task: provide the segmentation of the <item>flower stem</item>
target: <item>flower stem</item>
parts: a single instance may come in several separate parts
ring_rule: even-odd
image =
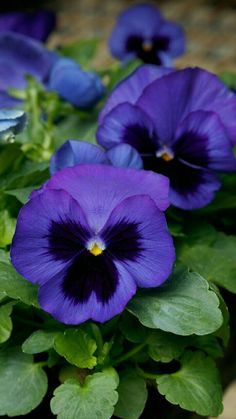
[[[92,332],[97,344],[98,353],[101,354],[103,349],[103,338],[101,332],[99,328],[95,323],[91,323],[90,325]]]
[[[144,378],[145,379],[155,380],[163,374],[155,374],[143,371],[140,367],[136,365],[136,371],[140,377]]]
[[[119,364],[135,355],[136,354],[144,348],[142,347],[145,347],[147,343],[145,342],[143,342],[143,343],[136,346],[129,351],[125,354],[119,357],[114,360],[113,365],[115,365]]]

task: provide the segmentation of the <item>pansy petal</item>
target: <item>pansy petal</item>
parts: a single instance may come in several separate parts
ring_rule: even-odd
[[[236,142],[236,97],[216,76],[205,70],[198,68],[189,68],[182,70],[173,72],[151,83],[145,90],[139,99],[137,103],[151,118],[155,126],[158,137],[164,142],[170,144],[175,137],[176,130],[180,122],[191,112],[199,110],[212,111],[218,114],[232,142]]]
[[[55,28],[56,20],[55,13],[51,11],[42,10],[31,13],[18,11],[5,13],[0,15],[0,31],[8,31],[20,33],[27,36],[34,38],[41,41],[45,41],[51,32]]]
[[[27,74],[31,74],[41,82],[46,82],[47,78],[52,66],[58,58],[56,54],[44,48],[42,44],[30,38],[23,35],[11,32],[0,33],[0,70],[2,67],[1,74],[1,89],[12,88],[10,87],[23,88],[26,84],[25,77]],[[10,71],[6,71],[8,67]]]
[[[45,190],[26,203],[20,212],[17,223],[16,229],[11,248],[11,259],[13,264],[17,271],[31,282],[41,284],[45,283],[67,266],[75,256],[81,249],[79,237],[85,237],[89,229],[86,219],[82,210],[77,202],[70,196],[65,191]]]
[[[137,285],[143,287],[156,287],[165,281],[170,275],[175,258],[175,252],[173,242],[167,227],[164,214],[157,208],[154,202],[150,197],[143,195],[128,198],[121,202],[113,211],[103,229],[99,234],[107,245],[107,251],[111,257],[121,262],[133,277]]]
[[[0,90],[0,109],[3,108],[14,108],[18,107],[22,104],[22,100],[21,100],[9,95],[8,93],[3,90]]]
[[[78,324],[90,319],[100,322],[104,322],[110,319],[124,310],[126,305],[136,291],[136,285],[132,277],[122,264],[118,261],[114,261],[115,267],[117,274],[117,286],[114,293],[107,302],[100,301],[94,292],[92,293],[87,301],[81,302],[76,301],[76,293],[74,297],[66,295],[63,289],[63,282],[64,278],[63,273],[54,277],[53,279],[41,287],[39,291],[39,302],[43,309],[48,312],[59,321],[68,324]],[[78,280],[80,279],[78,275]]]
[[[106,155],[114,167],[127,167],[137,169],[142,169],[143,167],[143,163],[141,158],[138,152],[134,148],[127,144],[120,144],[110,149],[106,152]]]
[[[124,103],[119,105],[108,114],[107,114],[102,123],[99,127],[96,134],[98,143],[108,149],[118,144],[123,143],[129,144],[140,152],[143,153],[149,153],[153,151],[155,147],[152,141],[153,133],[153,126],[152,122],[145,112],[134,105],[128,103]]]
[[[211,112],[201,111],[197,111],[189,114],[180,125],[177,130],[176,137],[176,141],[174,148],[177,156],[181,156],[181,159],[193,165],[218,171],[232,171],[236,170],[236,161],[232,150],[232,146],[228,138],[223,125],[217,114]]]
[[[155,65],[147,64],[140,66],[131,74],[126,78],[117,84],[117,85],[111,93],[105,105],[100,113],[99,118],[99,123],[101,123],[106,115],[114,108],[118,105],[122,103],[127,102],[131,104],[135,104],[138,99],[141,95],[146,86],[148,86],[150,83],[164,75],[168,74],[174,70],[169,68],[159,67]]]
[[[67,168],[57,173],[49,180],[45,186],[45,190],[50,189],[62,189],[68,192],[72,197],[78,201],[84,212],[91,227],[94,231],[98,231],[102,228],[109,216],[112,209],[127,197],[139,194],[148,194],[155,202],[158,208],[163,211],[168,207],[169,203],[168,195],[169,191],[169,180],[164,176],[156,174],[150,171],[144,171],[127,168],[120,168],[103,165],[78,165],[72,168]]]
[[[159,35],[168,38],[168,55],[169,55],[174,58],[184,53],[185,49],[185,36],[182,28],[178,24],[169,21],[163,20],[159,30]]]
[[[89,163],[100,164],[109,164],[109,161],[104,152],[101,148],[93,144],[88,143],[83,141],[73,140],[68,140],[52,155],[50,163],[50,171],[51,175],[55,174],[58,171],[63,169],[67,167],[71,167],[78,164],[85,164]]]

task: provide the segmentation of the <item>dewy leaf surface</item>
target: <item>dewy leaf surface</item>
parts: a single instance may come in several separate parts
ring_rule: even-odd
[[[128,310],[138,317],[141,323],[150,328],[155,328],[181,335],[189,335],[194,334],[199,335],[203,335],[211,333],[218,329],[221,325],[223,320],[221,312],[219,308],[219,300],[215,292],[209,289],[209,285],[207,281],[198,274],[189,272],[184,268],[177,268],[166,283],[160,287],[155,289],[141,292],[134,297],[128,305]]]
[[[54,345],[55,349],[60,355],[65,357],[67,361],[76,366],[82,368],[92,368],[96,365],[97,361],[96,357],[93,355],[97,347],[96,343],[87,333],[82,330],[78,329],[68,329],[63,333],[59,332],[56,336]]]
[[[0,415],[16,416],[25,415],[35,408],[42,400],[47,390],[47,377],[45,373],[38,365],[33,363],[33,359],[31,355],[27,355],[22,353],[19,348],[4,350],[0,352]]]
[[[54,393],[54,397],[51,401],[51,407],[53,414],[58,415],[58,419],[70,419],[74,418],[79,419],[108,419],[112,417],[114,411],[114,407],[118,399],[118,394],[116,390],[119,382],[117,373],[112,369],[108,369],[101,372],[87,376],[83,385],[80,384],[77,380],[73,379],[68,380],[57,388]]]
[[[222,393],[219,376],[214,362],[211,358],[207,357],[201,352],[189,352],[191,351],[185,353],[181,360],[181,367],[179,371],[175,373],[161,376],[156,379],[158,389],[161,394],[165,396],[168,401],[174,404],[177,404],[184,409],[192,411],[204,416],[217,416],[221,413],[223,408],[222,403]]]

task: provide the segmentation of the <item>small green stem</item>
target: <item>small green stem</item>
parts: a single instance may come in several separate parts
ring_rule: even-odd
[[[150,373],[143,371],[140,367],[136,366],[136,371],[140,377],[145,378],[143,379],[148,379],[155,380],[163,374],[156,374]]]
[[[136,346],[129,351],[123,355],[119,357],[114,360],[113,365],[115,365],[119,364],[135,355],[136,354],[140,351],[145,347],[147,343],[145,342],[143,342],[143,343]]]
[[[40,367],[48,366],[48,362],[46,361],[40,361],[42,362],[38,362],[33,365],[37,365],[35,366]]]
[[[102,352],[104,343],[103,342],[103,338],[101,332],[99,328],[95,323],[91,323],[90,325],[92,332],[97,344],[98,354],[101,354]]]

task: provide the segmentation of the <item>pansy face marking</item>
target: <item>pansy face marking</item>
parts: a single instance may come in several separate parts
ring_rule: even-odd
[[[16,269],[29,281],[40,285],[39,294],[39,302],[43,309],[51,314],[57,319],[68,324],[77,324],[90,319],[103,322],[120,313],[135,293],[138,287],[156,287],[165,281],[170,274],[175,257],[172,239],[168,231],[163,211],[168,205],[168,179],[163,176],[140,170],[115,168],[110,165],[79,165],[59,171],[47,182],[41,190],[35,192],[20,213],[11,250],[11,258]]]

